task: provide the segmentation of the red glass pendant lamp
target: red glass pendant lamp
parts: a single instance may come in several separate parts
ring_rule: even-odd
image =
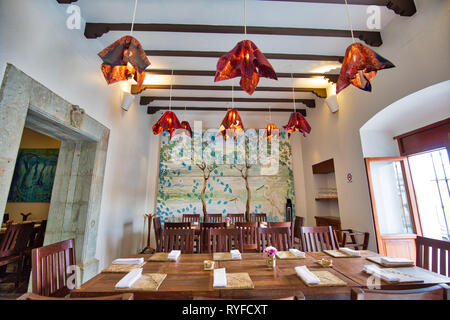
[[[249,94],[252,95],[258,84],[260,76],[276,80],[278,80],[276,73],[267,59],[255,44],[249,40],[244,40],[237,43],[237,45],[230,51],[224,55],[218,60],[214,82],[231,79],[237,77],[241,77],[240,84],[241,88]],[[246,0],[244,0],[244,34],[247,35],[246,20]]]
[[[227,133],[227,130],[231,130],[233,135],[231,136],[235,138],[243,132],[244,128],[244,126],[240,115],[237,109],[229,109],[226,114],[222,121],[222,122],[219,128],[219,133],[222,134],[222,135],[225,140],[229,137],[228,135],[229,131]]]
[[[294,111],[291,115],[287,125],[283,126],[283,127],[288,133],[288,137],[290,137],[291,133],[297,132],[301,132],[302,133],[304,137],[306,137],[306,133],[310,134],[311,130],[311,127],[308,122],[301,113],[297,112],[296,109],[295,95],[294,84],[293,74],[291,72],[292,85],[293,83],[292,89],[293,103],[294,107]]]
[[[182,121],[181,124],[181,128],[185,130],[185,132],[188,136],[192,138],[192,130],[190,125],[188,121]]]

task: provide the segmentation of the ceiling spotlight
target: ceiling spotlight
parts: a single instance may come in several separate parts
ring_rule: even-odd
[[[134,95],[131,95],[133,94],[127,92],[123,92],[122,97],[122,101],[121,108],[126,111],[128,111],[129,108],[134,99]]]

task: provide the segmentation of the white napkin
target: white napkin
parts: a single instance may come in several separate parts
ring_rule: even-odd
[[[364,265],[363,270],[367,273],[378,277],[388,282],[399,282],[400,278],[394,274],[391,273],[382,269],[375,265]]]
[[[232,250],[230,251],[232,258],[233,259],[242,259],[241,254],[239,250],[235,249],[236,250]]]
[[[141,268],[136,268],[138,269],[134,269],[131,271],[126,275],[117,283],[115,287],[118,288],[131,288],[136,281],[141,277],[143,269]]]
[[[299,266],[294,268],[297,274],[305,283],[310,284],[308,285],[320,284],[320,279],[314,274],[305,266]]]
[[[409,266],[414,265],[414,261],[407,259],[403,258],[385,257],[381,257],[381,262],[386,265],[394,265]]]
[[[289,249],[289,252],[296,256],[296,257],[305,258],[305,252],[303,252],[297,249],[293,248]]]
[[[142,257],[140,258],[124,258],[116,259],[111,263],[114,264],[119,264],[134,265],[138,265],[144,263],[144,258]]]
[[[177,260],[181,253],[181,251],[179,250],[172,250],[168,255],[168,259],[171,260]]]
[[[192,222],[193,225],[198,225],[200,223],[197,221]]]
[[[214,278],[213,287],[226,287],[227,285],[226,271],[225,268],[222,268],[218,269],[214,269]]]
[[[340,251],[353,256],[361,256],[361,255],[360,251],[354,250],[349,248],[343,247],[338,249],[340,250],[338,251]]]

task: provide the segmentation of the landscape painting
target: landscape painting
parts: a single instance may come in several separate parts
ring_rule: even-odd
[[[14,173],[8,198],[8,202],[50,202],[52,190],[56,169],[59,149],[20,149],[18,154]]]

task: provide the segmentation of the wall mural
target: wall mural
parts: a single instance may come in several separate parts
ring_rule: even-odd
[[[159,177],[159,187],[157,201],[157,216],[161,217],[162,221],[179,221],[183,214],[190,214],[221,213],[225,216],[229,213],[266,213],[268,221],[285,221],[286,198],[292,199],[295,213],[291,144],[285,131],[280,131],[278,142],[273,144],[275,149],[278,143],[278,152],[271,152],[272,146],[268,144],[269,156],[265,162],[256,161],[254,157],[259,157],[262,152],[248,152],[255,145],[262,146],[267,143],[266,137],[258,137],[256,130],[247,130],[245,135],[241,135],[245,140],[247,136],[256,136],[257,143],[251,144],[246,140],[245,149],[236,148],[229,152],[228,146],[225,151],[217,157],[218,150],[210,146],[218,140],[223,138],[217,136],[217,131],[206,130],[202,132],[202,139],[197,139],[194,132],[194,143],[185,134],[176,134],[171,140],[168,132],[163,132],[161,139]],[[214,159],[226,159],[231,155],[242,160],[235,164],[223,163],[218,164]],[[200,145],[202,152],[197,152],[196,143]],[[275,169],[273,163],[275,158],[279,160]],[[185,149],[193,145],[194,150]],[[229,138],[225,144],[234,140]]]
[[[20,149],[18,155],[8,198],[8,202],[50,202],[52,190],[56,169],[59,149]]]

